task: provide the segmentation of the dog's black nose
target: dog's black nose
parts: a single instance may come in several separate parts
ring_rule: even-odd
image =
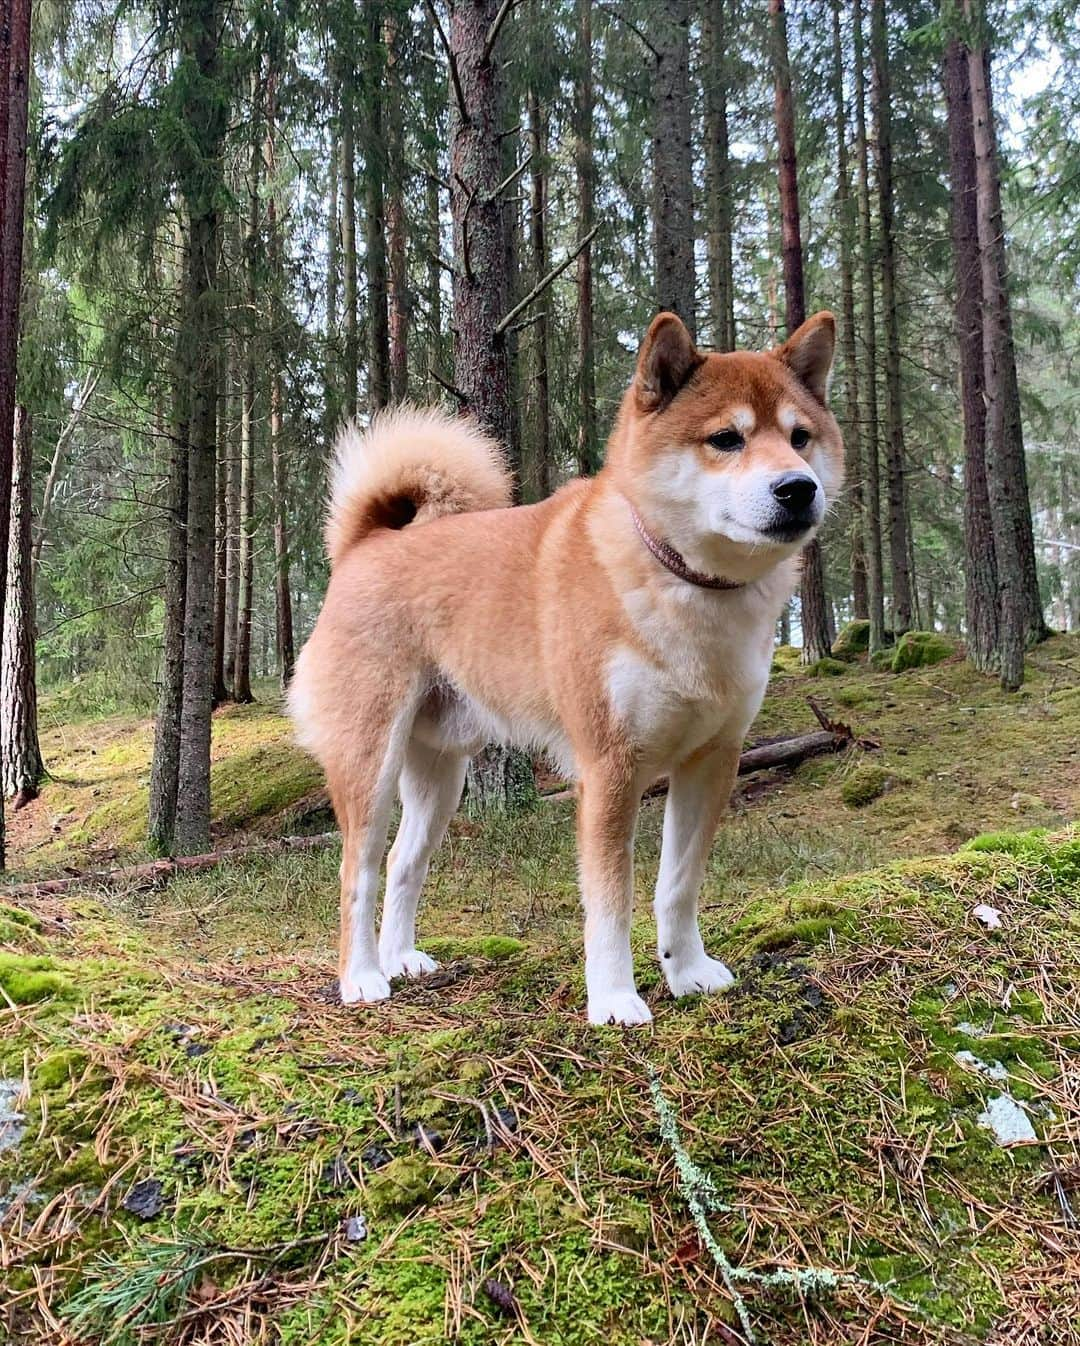
[[[805,473],[789,472],[781,475],[771,483],[772,494],[781,505],[792,514],[802,514],[812,505],[818,489],[816,481]]]

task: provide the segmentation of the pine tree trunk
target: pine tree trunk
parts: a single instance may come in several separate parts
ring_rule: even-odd
[[[381,27],[382,0],[367,0],[364,9],[366,24],[364,36],[365,69],[364,126],[365,238],[366,246],[365,269],[368,297],[369,354],[368,411],[373,413],[387,406],[391,398],[387,256],[384,187],[388,158],[384,138],[383,115],[383,82],[384,68]]]
[[[673,311],[681,317],[693,336],[696,331],[693,186],[689,75],[689,0],[653,0],[651,39],[656,53],[653,140],[653,221],[656,276],[656,301],[659,309]]]
[[[582,250],[577,260],[577,333],[579,421],[577,451],[577,470],[582,475],[590,475],[599,469],[601,457],[598,439],[595,397],[595,356],[593,330],[593,285],[592,242]],[[594,225],[595,169],[593,151],[592,0],[577,0],[579,65],[575,94],[575,161],[579,239],[588,236]]]
[[[499,115],[506,103],[501,86],[501,67],[497,51],[485,54],[486,39],[499,10],[498,0],[455,0],[451,12],[449,42],[464,105],[451,104],[451,202],[454,230],[454,348],[455,382],[471,415],[501,443],[512,445],[509,363],[505,336],[496,329],[508,309],[508,236],[503,202],[495,192],[503,178]],[[476,757],[470,767],[468,784],[471,809],[508,811],[533,795],[532,772],[526,755],[490,746]]]
[[[861,384],[864,394],[865,415],[861,448],[864,471],[866,528],[864,549],[866,560],[869,618],[869,651],[876,654],[883,646],[885,638],[883,556],[881,517],[879,410],[877,386],[877,323],[875,285],[876,255],[873,236],[866,107],[865,62],[862,15],[863,0],[853,0],[853,41],[855,57],[856,129],[858,232],[862,305],[861,328],[864,353],[864,369]]]
[[[390,390],[393,401],[400,402],[406,398],[408,389],[408,348],[411,302],[407,269],[407,226],[405,206],[405,139],[403,121],[404,93],[401,75],[401,38],[398,18],[388,17],[384,25],[384,37],[386,53],[387,169],[387,199],[386,213],[389,259],[389,342]]]
[[[177,369],[174,397],[174,424],[170,438],[169,459],[164,517],[167,543],[163,596],[164,618],[161,677],[149,792],[148,842],[152,852],[172,855],[174,848],[183,696],[184,644],[187,562],[188,432],[186,405],[186,389]],[[186,274],[186,258],[182,264]]]
[[[214,570],[215,592],[214,623],[213,704],[217,706],[224,703],[229,697],[225,671],[225,636],[227,593],[227,488],[226,483],[228,447],[226,439],[226,425],[223,388],[219,381],[216,411],[215,495],[215,565]],[[218,368],[219,374],[224,365],[219,357]]]
[[[539,297],[533,308],[533,344],[535,363],[533,386],[533,422],[536,487],[538,498],[545,498],[551,493],[554,476],[550,424],[549,367],[549,291]],[[530,224],[533,284],[538,284],[549,270],[546,230],[546,183],[547,159],[546,124],[535,88],[529,94],[529,115],[531,147],[530,186]]]
[[[802,324],[806,316],[794,118],[784,0],[769,0],[775,99],[774,107],[779,154],[779,183],[786,326],[789,334]],[[832,645],[824,584],[824,571],[820,543],[815,538],[803,551],[801,573],[801,616],[804,662],[812,663],[828,655]]]
[[[844,383],[844,424],[847,494],[850,507],[849,537],[851,556],[851,580],[854,618],[867,619],[869,615],[868,581],[864,540],[866,528],[864,504],[858,374],[856,349],[853,257],[855,226],[848,155],[841,24],[841,0],[832,0],[833,68],[837,147],[837,201],[840,241],[841,305],[840,343]]]
[[[358,277],[356,242],[356,180],[354,130],[354,92],[347,80],[341,88],[341,182],[342,188],[341,211],[341,229],[343,264],[343,300],[345,335],[344,344],[344,372],[343,409],[345,419],[353,420],[357,413],[357,385],[359,366]]]
[[[236,414],[239,389],[237,362],[237,343],[234,333],[227,337],[225,421],[225,470],[226,590],[224,610],[225,616],[223,651],[225,681],[231,683],[235,667],[235,649],[240,586],[239,526],[240,458],[238,439],[238,419]]]
[[[31,0],[7,0],[0,28],[0,611],[5,599],[15,422],[16,377],[22,274],[29,93],[31,73]],[[0,804],[0,870],[4,864],[4,829],[3,810]]]
[[[188,382],[190,414],[188,450],[187,575],[185,602],[183,699],[174,842],[178,853],[200,853],[210,847],[210,750],[213,673],[215,469],[216,457],[217,350],[221,332],[218,287],[218,265],[220,249],[221,147],[228,112],[223,102],[202,92],[218,85],[221,0],[200,0],[191,7],[182,37],[183,51],[199,72],[185,117],[199,152],[197,165],[186,174],[182,187],[188,214],[189,248],[186,300],[181,318],[182,370]]]
[[[238,597],[232,680],[233,700],[241,704],[253,703],[251,675],[255,531],[256,527],[255,500],[256,419],[258,378],[257,345],[259,292],[258,275],[258,255],[260,244],[260,223],[259,208],[263,155],[257,119],[251,130],[243,264],[246,317],[240,328],[240,473],[238,507]],[[262,102],[259,73],[252,74],[252,107],[258,109]]]
[[[37,797],[44,772],[38,737],[35,650],[36,633],[32,555],[32,425],[30,413],[23,405],[15,408],[15,455],[13,464],[11,513],[0,683],[0,759],[2,763],[4,795],[14,800],[15,811]]]
[[[875,96],[876,162],[881,237],[880,254],[881,290],[885,336],[886,450],[888,492],[889,548],[892,588],[894,633],[898,635],[912,627],[912,590],[906,472],[900,363],[901,358],[895,263],[891,85],[888,56],[885,0],[871,0],[871,47]]]
[[[736,345],[733,266],[733,195],[732,170],[729,147],[728,98],[729,66],[727,0],[705,0],[703,8],[703,44],[706,60],[702,75],[704,94],[707,226],[706,231],[709,280],[710,320],[712,343],[717,351],[733,351]]]
[[[1002,686],[1011,691],[1024,681],[1023,657],[1026,643],[1045,637],[1046,629],[1038,589],[1008,287],[1008,274],[991,90],[985,14],[978,0],[965,0],[965,13],[976,35],[968,60],[976,167],[976,208],[983,307],[983,387],[986,410],[986,469],[998,569],[1000,674]]]
[[[959,355],[964,454],[965,601],[967,656],[973,666],[985,673],[996,671],[998,656],[998,586],[995,548],[986,473],[986,409],[983,384],[983,320],[976,192],[976,164],[967,51],[955,37],[946,46],[944,66],[950,170],[952,239],[955,279],[955,320]]]
[[[339,357],[338,306],[339,277],[341,266],[341,245],[339,209],[340,139],[337,127],[331,121],[330,136],[328,178],[327,261],[325,279],[325,347],[323,372],[324,394],[323,435],[325,446],[330,447],[336,435],[340,418],[341,396],[341,362]]]
[[[270,405],[269,433],[271,468],[275,581],[275,644],[278,672],[283,690],[291,683],[295,660],[294,630],[290,583],[290,559],[287,514],[287,487],[283,427],[283,335],[285,323],[283,292],[285,281],[275,188],[276,180],[276,74],[271,70],[266,81],[266,126],[265,163],[269,187],[266,209],[271,297],[271,328],[268,346]]]

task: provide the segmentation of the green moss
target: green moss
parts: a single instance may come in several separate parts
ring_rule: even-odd
[[[1005,854],[1045,867],[1057,882],[1069,884],[1080,883],[1080,837],[1054,837],[1047,829],[1040,828],[1021,832],[1003,832],[983,834],[968,842],[965,850],[980,853]]]
[[[33,1074],[34,1091],[56,1089],[82,1074],[89,1059],[84,1051],[72,1047],[53,1052],[38,1063]]]
[[[893,672],[898,673],[921,667],[927,667],[940,663],[951,656],[955,649],[954,643],[947,637],[939,633],[914,631],[905,633],[896,645],[891,664]]]
[[[801,671],[802,663],[800,650],[790,645],[781,645],[774,649],[772,659],[772,672],[778,674],[795,674]]]
[[[878,671],[891,670],[894,658],[894,651],[890,648],[885,648],[875,652],[869,656],[869,663],[872,669]]]
[[[881,796],[897,782],[898,778],[893,772],[878,764],[862,763],[853,770],[845,779],[841,787],[841,798],[846,805],[852,808],[863,808]]]
[[[856,619],[847,623],[839,632],[832,648],[832,653],[835,658],[843,660],[852,660],[869,649],[870,621],[865,619]]]
[[[846,663],[834,658],[826,656],[807,666],[806,672],[809,677],[816,678],[837,677],[845,675],[850,671]]]
[[[526,946],[523,941],[503,935],[489,935],[460,939],[435,938],[421,941],[424,949],[437,959],[447,961],[459,958],[478,957],[494,960],[508,959],[525,951]]]
[[[377,1171],[366,1183],[365,1196],[368,1208],[375,1218],[404,1213],[431,1203],[440,1188],[433,1163],[426,1155],[415,1154],[398,1157]]]
[[[69,977],[57,969],[53,960],[47,957],[28,957],[0,952],[0,987],[8,998],[17,1005],[31,1004],[51,996],[68,997],[75,995],[75,986]]]

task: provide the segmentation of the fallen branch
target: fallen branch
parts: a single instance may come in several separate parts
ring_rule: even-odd
[[[249,845],[196,855],[161,859],[105,871],[90,871],[72,874],[62,878],[17,884],[0,890],[3,899],[29,899],[60,894],[78,888],[90,886],[152,888],[162,885],[178,874],[212,868],[221,864],[258,855],[270,855],[290,851],[305,851],[319,849],[341,841],[338,831],[311,836],[289,836]]]

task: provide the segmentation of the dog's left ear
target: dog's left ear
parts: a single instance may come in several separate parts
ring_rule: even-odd
[[[820,403],[826,402],[836,343],[836,323],[833,313],[822,311],[805,320],[784,343],[774,351],[774,356],[786,365]]]
[[[704,357],[697,349],[686,326],[675,313],[664,312],[657,315],[650,326],[640,349],[635,378],[636,403],[641,412],[653,412],[665,408],[704,361]]]

